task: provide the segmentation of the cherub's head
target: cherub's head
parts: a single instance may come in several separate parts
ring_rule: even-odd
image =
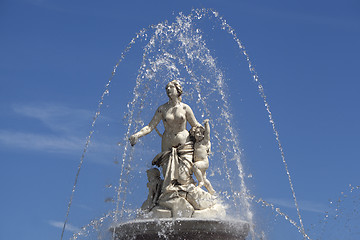
[[[149,182],[153,180],[161,178],[160,177],[160,171],[156,168],[152,168],[150,169],[149,169],[145,172],[147,172],[147,177]]]
[[[204,139],[205,129],[203,126],[195,126],[197,127],[192,127],[190,131],[190,135],[195,138],[196,142],[198,142]]]

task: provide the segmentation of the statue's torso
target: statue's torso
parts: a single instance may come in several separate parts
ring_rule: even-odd
[[[197,142],[194,146],[194,162],[201,161],[208,161],[209,149],[210,149],[208,145],[210,144],[205,144]]]
[[[162,151],[168,150],[172,147],[175,147],[185,143],[189,139],[189,134],[186,128],[187,119],[186,116],[186,104],[180,103],[175,106],[169,106],[167,103],[163,105],[161,110],[162,114],[162,118],[165,130],[163,134],[162,141]]]

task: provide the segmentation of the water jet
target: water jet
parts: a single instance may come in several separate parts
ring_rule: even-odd
[[[120,168],[120,176],[114,199],[115,205],[114,210],[108,216],[113,221],[111,229],[112,239],[154,239],[154,237],[169,239],[185,238],[196,239],[195,236],[232,239],[244,239],[249,234],[255,239],[253,216],[250,202],[253,198],[247,188],[241,158],[241,150],[237,133],[232,123],[233,117],[229,102],[224,74],[217,64],[216,59],[208,48],[202,34],[202,30],[195,23],[206,17],[215,19],[223,30],[229,33],[245,56],[269,115],[281,151],[281,146],[268,103],[254,68],[243,46],[230,26],[214,10],[194,10],[188,17],[181,12],[174,23],[159,23],[139,32],[122,54],[119,63],[115,66],[110,79],[102,96],[92,126],[94,127],[105,97],[109,94],[111,84],[118,66],[138,39],[145,40],[146,44],[143,49],[142,59],[137,74],[132,99],[128,104],[128,111],[125,115],[126,125],[124,133],[124,140],[120,146],[122,154],[119,158]],[[142,201],[136,193],[138,185],[130,182],[148,173],[148,198],[144,195]],[[304,234],[301,217],[299,213],[300,225],[299,230]],[[85,155],[93,130],[88,139],[84,152]],[[203,132],[198,140],[197,131]],[[195,130],[201,126],[204,130]],[[158,168],[151,168],[150,163]],[[150,169],[157,169],[162,174]],[[142,202],[141,210],[137,211]],[[202,124],[197,119],[204,120]],[[159,135],[162,141],[159,145]],[[84,159],[83,155],[79,169]],[[161,144],[161,151],[157,150]],[[295,194],[292,190],[295,202]]]

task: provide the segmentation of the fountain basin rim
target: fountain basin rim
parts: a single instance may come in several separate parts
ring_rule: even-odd
[[[135,239],[139,240],[154,239],[163,239],[163,235],[170,239],[203,239],[210,238],[213,240],[220,240],[227,239],[232,240],[239,239],[237,240],[245,239],[250,229],[250,223],[242,220],[226,219],[210,219],[188,218],[158,218],[154,219],[139,219],[121,223],[110,228],[109,230],[116,233],[117,239]]]
[[[194,221],[218,221],[230,223],[235,224],[241,224],[239,223],[247,224],[251,224],[247,222],[247,221],[239,219],[231,218],[150,218],[146,219],[137,219],[131,220],[124,222],[117,223],[116,226],[112,226],[112,228],[118,226],[118,225],[134,223],[139,223],[144,222],[142,223],[153,222],[164,222],[187,221],[187,222]]]

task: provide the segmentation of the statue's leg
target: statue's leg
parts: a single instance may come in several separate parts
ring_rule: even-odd
[[[194,163],[193,167],[193,171],[195,176],[198,181],[198,187],[200,187],[201,188],[204,184],[204,180],[203,175],[201,171],[197,165],[197,163]]]
[[[212,186],[210,182],[207,178],[206,176],[206,172],[204,169],[202,173],[203,175],[204,181],[204,185],[205,187],[211,195],[215,194],[215,191]]]
[[[204,181],[204,185],[206,189],[207,189],[209,193],[213,195],[215,192],[215,191],[212,186],[209,180],[205,177]]]

